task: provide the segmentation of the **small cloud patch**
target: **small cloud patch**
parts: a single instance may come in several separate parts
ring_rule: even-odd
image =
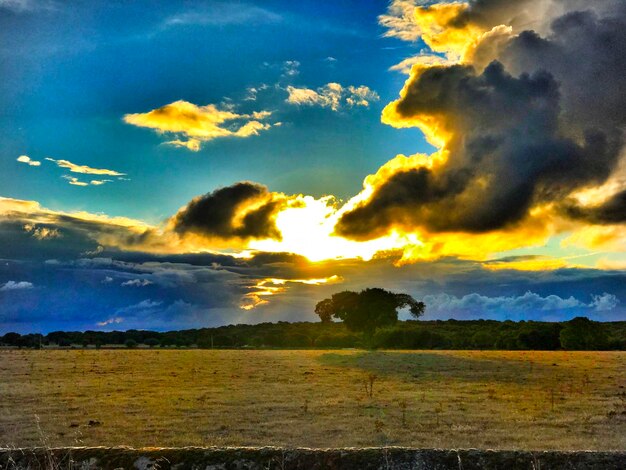
[[[41,161],[32,160],[29,156],[25,155],[22,155],[17,158],[18,162],[26,164],[30,166],[35,166],[37,167],[41,165]]]
[[[144,287],[152,284],[154,283],[146,279],[134,279],[122,283],[121,286],[128,287]]]
[[[370,103],[380,99],[378,94],[365,85],[358,86],[349,86],[345,87],[338,83],[331,82],[314,90],[309,88],[300,88],[292,86],[287,87],[288,96],[286,102],[293,105],[306,106],[316,106],[325,108],[329,108],[334,111],[338,111],[343,108],[349,108],[357,106],[369,107]]]
[[[0,287],[0,292],[20,290],[34,289],[34,286],[32,283],[25,281],[8,281]]]

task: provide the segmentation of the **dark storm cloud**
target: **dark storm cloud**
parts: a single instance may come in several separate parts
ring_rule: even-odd
[[[485,232],[504,228],[521,221],[535,204],[562,200],[577,189],[602,184],[616,168],[623,145],[623,129],[626,118],[626,11],[607,1],[601,15],[593,11],[570,11],[555,19],[546,38],[527,30],[513,37],[502,47],[498,58],[481,72],[470,65],[435,66],[413,76],[405,89],[406,93],[394,106],[399,120],[435,121],[449,137],[446,148],[451,154],[444,165],[398,171],[376,186],[371,197],[341,218],[336,228],[338,234],[357,239],[376,238],[395,226],[409,229],[422,226],[433,232],[446,231]],[[519,2],[476,1],[460,20],[460,26],[477,15],[485,21],[499,20],[521,9]],[[615,222],[623,222],[623,197],[617,195],[602,213]]]
[[[540,70],[547,70],[559,82],[562,97],[561,102],[564,123],[580,132],[586,128],[597,128],[615,138],[612,134],[618,134],[626,121],[626,98],[623,92],[626,82],[626,6],[602,16],[593,11],[572,11],[554,20],[551,26],[552,32],[545,39],[532,31],[526,31],[511,40],[499,58],[513,74]]]
[[[584,207],[572,202],[563,204],[563,210],[566,215],[573,219],[583,220],[595,224],[617,224],[626,222],[626,189],[615,194],[603,203],[597,206],[589,207]]]
[[[85,212],[62,212],[47,209],[35,201],[30,201],[0,197],[0,259],[45,261],[50,259],[67,260],[96,255],[108,249],[117,252],[124,250],[163,251],[168,250],[175,236],[140,221],[123,217],[113,217]]]
[[[4,218],[0,223],[0,259],[38,259],[43,260],[53,257],[65,259],[80,256],[82,253],[96,249],[98,245],[96,241],[82,230],[73,230],[69,227],[59,230],[57,224],[38,224],[38,228],[46,228],[58,231],[58,236],[48,239],[39,239],[24,228],[27,222],[17,219]]]
[[[231,186],[218,189],[212,192],[195,198],[172,218],[174,230],[181,234],[192,233],[204,236],[227,239],[236,238],[244,239],[257,238],[267,238],[280,239],[281,235],[275,224],[275,216],[285,203],[285,199],[269,192],[265,186],[250,182],[239,182]]]

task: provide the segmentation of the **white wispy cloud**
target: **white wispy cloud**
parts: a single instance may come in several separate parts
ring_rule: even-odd
[[[164,27],[171,27],[191,25],[212,26],[239,25],[252,24],[277,23],[283,20],[282,16],[270,10],[251,4],[236,2],[211,2],[211,3],[195,7],[168,17],[164,22]]]
[[[132,279],[121,283],[121,286],[132,287],[144,287],[153,284],[152,282],[146,279]]]
[[[69,176],[67,175],[62,176],[62,178],[67,179],[70,185],[81,186],[87,186],[90,184],[89,183],[78,180],[78,178]]]
[[[429,3],[424,0],[392,0],[389,5],[386,14],[380,15],[378,19],[380,25],[387,29],[383,36],[388,37],[394,37],[402,40],[411,42],[415,41],[420,37],[421,31],[414,21],[414,13],[416,6]]]
[[[592,295],[593,301],[588,305],[593,308],[597,311],[608,311],[612,310],[616,308],[620,302],[616,295],[610,294],[605,292],[601,295]]]
[[[102,180],[91,180],[87,182],[78,179],[78,178],[67,175],[63,175],[62,178],[66,179],[70,185],[81,186],[79,187],[94,186],[99,186],[108,183],[113,181],[108,179]]]
[[[56,163],[58,167],[69,169],[70,172],[82,174],[100,175],[113,176],[125,176],[126,174],[114,170],[98,168],[93,168],[85,165],[81,165],[73,163],[67,160],[57,160],[46,156],[46,160]]]
[[[104,180],[91,180],[90,183],[91,185],[95,185],[97,186],[102,185],[107,183],[112,182],[112,180],[106,179]]]
[[[30,166],[35,166],[37,167],[41,165],[41,161],[32,160],[29,156],[25,155],[22,155],[17,158],[18,162],[26,164]]]
[[[262,84],[257,86],[252,87],[248,87],[246,90],[246,96],[244,97],[244,101],[256,101],[258,93],[268,89],[270,88],[270,86],[266,84]]]
[[[164,302],[160,301],[154,301],[150,299],[146,299],[136,304],[131,305],[117,310],[116,314],[125,315],[131,315],[144,314],[148,313],[158,312]]]
[[[397,71],[408,75],[414,65],[433,66],[438,65],[449,65],[451,62],[446,58],[430,54],[422,54],[410,57],[409,57],[394,65],[389,68],[390,71]]]
[[[296,60],[287,60],[289,61],[284,61],[282,66],[283,74],[284,76],[293,77],[299,74],[300,72],[299,73],[300,62]]]
[[[44,10],[53,10],[57,8],[57,2],[50,0],[0,0],[0,9],[6,9],[18,13],[26,13]]]
[[[316,89],[293,87],[295,86],[287,86],[286,90],[288,95],[286,102],[290,104],[305,106],[316,106],[329,108],[334,111],[338,111],[343,107],[350,107],[359,106],[368,107],[370,103],[380,100],[379,95],[368,87],[364,85],[358,86],[349,86],[345,87],[338,83],[331,82]]]
[[[101,322],[97,322],[97,325],[100,326],[105,326],[113,324],[118,324],[123,322],[125,320],[121,317],[112,317],[114,318],[110,318]]]
[[[10,280],[4,284],[0,287],[0,291],[7,291],[22,290],[31,289],[35,287],[31,282],[23,281],[14,281]]]

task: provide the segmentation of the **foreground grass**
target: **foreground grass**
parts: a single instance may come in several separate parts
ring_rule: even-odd
[[[0,350],[0,446],[126,445],[137,446],[279,445],[308,447],[395,445],[420,447],[626,450],[626,352],[423,351],[399,352],[256,350],[119,350],[32,351]]]

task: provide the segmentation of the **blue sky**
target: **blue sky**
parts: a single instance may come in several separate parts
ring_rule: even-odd
[[[564,320],[580,314],[605,321],[626,319],[626,166],[623,129],[626,10],[620,1],[487,0],[463,2],[379,1],[273,1],[115,2],[36,0],[0,0],[0,333],[73,329],[181,328],[241,322],[315,320],[313,305],[335,291],[380,286],[427,300],[426,318],[474,318]],[[608,37],[616,47],[602,47]]]
[[[376,17],[381,13],[380,2],[333,2],[325,7],[318,2],[263,2],[261,6],[241,2],[138,3],[128,6],[113,3],[87,2],[70,7],[56,4],[20,11],[4,8],[1,15],[3,80],[0,97],[5,108],[0,121],[3,137],[0,148],[3,155],[26,154],[37,160],[49,157],[126,172],[131,181],[117,184],[112,188],[70,188],[56,167],[44,165],[35,172],[14,164],[14,159],[2,159],[0,184],[11,197],[37,200],[55,208],[99,211],[157,221],[171,214],[189,199],[212,188],[242,180],[259,180],[276,191],[317,195],[333,194],[348,198],[360,189],[363,175],[373,172],[394,154],[415,151],[416,145],[428,148],[416,130],[396,131],[380,123],[380,111],[397,93],[405,76],[387,69],[413,52],[417,46],[382,36]],[[156,134],[124,124],[121,117],[127,113],[144,112],[180,99],[201,105],[229,101],[244,109],[260,106],[276,111],[284,125],[254,139],[213,141],[196,154],[163,145]],[[368,108],[335,113],[317,109],[295,109],[284,105],[286,91],[266,92],[262,103],[245,103],[249,87],[288,85],[316,88],[330,82],[371,87],[382,97]],[[285,62],[298,61],[297,74],[285,76]],[[168,185],[168,190],[154,193],[154,186]],[[128,198],[151,202],[128,205]]]

